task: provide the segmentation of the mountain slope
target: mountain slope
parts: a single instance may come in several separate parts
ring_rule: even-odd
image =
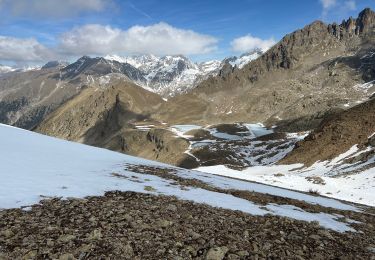
[[[345,111],[335,114],[322,121],[318,128],[316,129],[302,141],[298,143],[294,150],[279,163],[303,163],[308,166],[318,161],[323,161],[330,160],[347,151],[353,146],[357,146],[366,151],[359,157],[356,162],[363,160],[365,161],[370,160],[375,156],[375,144],[374,140],[375,128],[375,98],[370,100]]]
[[[319,21],[311,24],[286,36],[278,43],[257,59],[246,65],[241,69],[230,69],[216,77],[209,78],[188,94],[171,99],[160,111],[159,118],[166,121],[178,123],[189,122],[199,123],[204,122],[213,123],[242,121],[265,122],[272,124],[281,121],[288,121],[303,118],[306,122],[306,127],[310,128],[318,122],[315,118],[321,118],[326,112],[339,107],[352,106],[373,93],[374,89],[365,89],[361,87],[365,83],[372,81],[375,77],[373,66],[375,62],[373,55],[374,50],[375,36],[373,31],[375,14],[372,10],[366,9],[359,14],[358,19],[350,19],[339,25],[335,24],[327,25]],[[201,117],[196,116],[196,103],[199,103],[199,113]],[[180,103],[184,104],[184,109],[177,109]],[[167,112],[171,110],[176,111],[172,114]]]
[[[141,72],[129,64],[123,64],[116,62],[108,61],[102,58],[96,58],[82,57],[78,61],[66,66],[66,63],[60,62],[50,62],[38,70],[23,72],[17,72],[5,74],[0,78],[0,122],[18,126],[27,129],[31,129],[41,122],[46,116],[68,100],[78,94],[87,87],[100,88],[105,88],[118,81],[125,82],[133,81],[136,82],[144,80]]]
[[[32,71],[9,73],[0,78],[0,122],[15,125],[24,128],[30,129],[42,121],[45,116],[67,100],[71,98],[81,91],[81,87],[68,82],[63,83],[59,79],[59,71],[55,68],[50,69],[45,69]]]
[[[126,127],[132,121],[136,121],[145,119],[149,117],[149,113],[158,107],[163,101],[161,97],[138,86],[130,82],[126,83],[120,81],[107,88],[86,88],[78,95],[73,99],[69,101],[55,111],[35,129],[36,131],[62,138],[69,140],[73,140],[99,146],[105,146],[121,129]]]

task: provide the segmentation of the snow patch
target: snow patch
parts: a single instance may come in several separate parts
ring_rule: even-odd
[[[227,194],[193,187],[187,187],[183,190],[177,185],[172,185],[174,180],[166,179],[153,175],[138,173],[126,168],[129,164],[171,169],[176,169],[178,175],[184,178],[194,178],[224,189],[252,190],[258,192],[293,198],[324,206],[347,210],[359,210],[352,206],[330,199],[308,195],[260,184],[251,183],[173,167],[163,164],[118,153],[107,150],[45,136],[25,130],[0,124],[0,176],[1,180],[0,199],[0,208],[11,208],[32,205],[47,197],[80,197],[99,195],[111,190],[130,191],[157,194],[172,195],[185,200],[191,200],[198,203],[205,203],[212,206],[241,211],[255,215],[261,215],[270,214],[289,217],[300,220],[311,221],[318,221],[321,226],[341,232],[355,231],[348,223],[340,221],[338,216],[327,214],[306,212],[298,207],[273,204],[263,205],[258,205],[253,202]],[[152,191],[144,188],[148,186],[154,187]]]

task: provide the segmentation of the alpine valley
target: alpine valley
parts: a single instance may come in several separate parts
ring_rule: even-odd
[[[119,259],[125,255],[130,259],[331,259],[375,259],[375,12],[367,7],[354,18],[350,17],[338,24],[316,21],[288,34],[267,50],[257,48],[240,56],[202,62],[195,62],[182,55],[157,56],[153,55],[122,56],[111,54],[95,57],[83,56],[74,62],[52,61],[40,67],[24,69],[0,65],[0,146],[9,148],[0,150],[0,176],[7,176],[4,189],[0,191],[0,221],[0,259],[14,259],[30,254],[28,259],[37,259],[48,253],[51,259],[59,258],[61,251],[70,252],[64,256],[85,259],[109,256]],[[55,216],[64,228],[52,226]],[[53,233],[53,243],[43,238]],[[21,227],[31,225],[37,232]],[[12,209],[25,206],[28,211]],[[13,178],[20,184],[13,188]]]

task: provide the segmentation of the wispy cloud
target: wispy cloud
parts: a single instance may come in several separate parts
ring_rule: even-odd
[[[150,15],[140,9],[136,7],[133,3],[129,2],[129,7],[131,8],[138,13],[145,17],[149,19],[153,19]]]
[[[326,16],[329,10],[335,6],[337,4],[336,0],[320,0],[320,4],[321,3],[323,8],[322,13],[323,16]]]
[[[26,17],[42,17],[57,18],[70,17],[79,14],[83,12],[99,12],[105,9],[112,1],[110,0],[47,0],[49,1],[41,0],[0,0],[0,10],[5,10],[11,14],[11,15],[25,18]]]
[[[324,20],[330,18],[330,16],[346,16],[349,11],[353,11],[356,10],[356,1],[354,0],[319,0],[322,6],[322,17]]]

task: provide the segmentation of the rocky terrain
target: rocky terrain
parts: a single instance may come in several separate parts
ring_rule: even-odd
[[[71,82],[62,82],[58,80],[59,74],[54,67],[46,69],[36,70],[21,72],[8,73],[0,78],[0,122],[18,126],[24,128],[28,129],[32,128],[42,121],[48,114],[80,92],[82,86],[78,86]]]
[[[14,259],[18,258],[33,259],[101,259],[107,257],[118,259],[208,259],[212,260],[229,259],[258,259],[267,258],[290,259],[333,259],[337,258],[358,259],[374,259],[374,230],[369,221],[365,227],[367,236],[356,233],[338,233],[321,228],[317,225],[275,216],[256,217],[241,212],[221,209],[179,200],[175,197],[157,196],[127,192],[109,192],[103,197],[91,197],[82,200],[78,199],[63,200],[55,199],[43,201],[41,205],[35,205],[29,212],[18,209],[1,211],[0,254],[1,259]],[[365,216],[363,218],[374,223],[373,217]]]
[[[129,64],[106,60],[103,58],[92,58],[85,56],[70,64],[56,61],[45,64],[41,69],[24,72],[17,72],[4,74],[0,79],[0,107],[1,115],[0,122],[18,126],[23,128],[30,129],[39,124],[48,115],[53,111],[80,93],[84,88],[92,88],[92,91],[105,88],[120,82],[126,85],[132,82],[139,82],[144,80],[142,72],[141,72]],[[141,87],[137,86],[141,92],[144,91]],[[77,97],[79,101],[81,97]]]

